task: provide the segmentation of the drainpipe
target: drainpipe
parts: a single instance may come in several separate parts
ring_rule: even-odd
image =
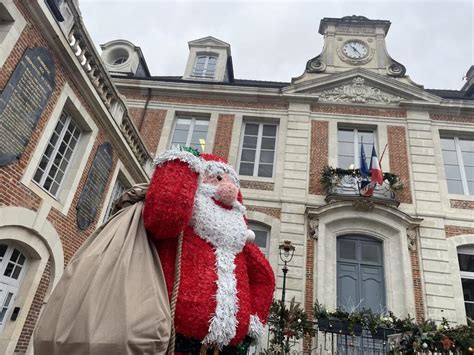
[[[144,122],[144,120],[148,106],[149,102],[151,98],[152,89],[151,88],[147,88],[148,92],[146,101],[144,109],[142,114],[141,117],[138,129],[141,134],[142,127]]]

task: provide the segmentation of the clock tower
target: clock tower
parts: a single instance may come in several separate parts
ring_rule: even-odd
[[[303,75],[293,79],[293,83],[314,79],[319,77],[342,72],[356,68],[363,68],[381,75],[408,79],[405,75],[406,70],[404,66],[391,58],[387,51],[385,41],[391,22],[384,20],[371,20],[363,16],[352,15],[340,18],[322,18],[318,32],[325,37],[322,53],[308,61]]]

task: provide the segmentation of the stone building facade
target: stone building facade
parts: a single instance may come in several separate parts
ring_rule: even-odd
[[[392,310],[397,316],[414,315],[418,320],[447,318],[454,323],[465,323],[467,314],[472,315],[474,296],[474,108],[473,69],[468,71],[466,84],[459,90],[428,90],[410,80],[403,65],[391,58],[384,44],[391,22],[355,16],[323,19],[318,32],[326,38],[321,54],[302,64],[302,75],[287,82],[260,81],[234,78],[230,45],[211,36],[189,42],[189,57],[182,76],[151,76],[140,48],[125,40],[116,40],[103,44],[100,57],[83,24],[76,1],[33,1],[5,0],[0,3],[0,139],[16,144],[0,145],[0,310],[0,353],[33,353],[30,338],[42,307],[73,253],[110,212],[110,203],[128,185],[149,181],[153,156],[173,145],[182,144],[225,157],[239,172],[249,221],[278,278],[275,299],[281,296],[282,274],[278,246],[287,239],[297,248],[289,266],[286,294],[310,309],[316,300],[329,308],[367,306],[381,311]],[[404,187],[386,182],[370,197],[360,197],[357,178],[345,171],[337,173],[324,167],[358,168],[361,142],[370,161],[372,145],[377,149],[383,171],[399,175]],[[10,123],[27,108],[31,114],[21,129]],[[18,82],[25,74],[29,68],[30,100]],[[316,344],[304,343],[306,353]],[[353,295],[343,290],[357,289]]]
[[[0,2],[0,142],[0,317],[0,354],[32,353],[31,336],[41,310],[71,257],[83,242],[108,216],[110,202],[120,189],[135,183],[148,181],[152,165],[152,151],[146,148],[133,123],[125,102],[114,85],[82,22],[77,6],[72,2],[64,2],[58,7],[56,1],[20,1],[6,0]]]
[[[413,82],[406,73],[406,68],[390,56],[385,45],[390,22],[357,16],[322,19],[318,32],[326,38],[321,54],[307,61],[302,74],[288,82],[244,80],[234,78],[230,45],[211,36],[189,42],[189,57],[182,77],[138,75],[114,65],[114,60],[123,61],[111,53],[119,46],[127,51],[126,58],[135,63],[144,56],[130,43],[117,41],[104,44],[102,53],[116,86],[125,97],[134,121],[151,149],[157,153],[175,144],[193,145],[196,149],[222,155],[238,169],[251,224],[278,277],[276,299],[281,296],[282,268],[278,246],[284,240],[290,240],[297,249],[289,267],[286,292],[287,300],[293,297],[309,310],[316,301],[331,309],[341,306],[348,309],[363,305],[380,312],[391,310],[400,318],[410,314],[418,320],[429,319],[439,321],[444,317],[454,323],[466,323],[466,313],[473,316],[474,204],[474,105],[471,68],[468,80],[462,90],[431,90]],[[359,168],[362,142],[369,162],[373,145],[378,153],[383,171],[396,174],[404,184],[401,190],[386,182],[369,198],[360,196],[357,179],[350,175],[322,177],[325,167]],[[305,352],[316,345],[305,342]]]

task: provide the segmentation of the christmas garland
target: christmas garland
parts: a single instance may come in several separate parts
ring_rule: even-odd
[[[468,325],[459,325],[452,327],[445,318],[437,325],[433,320],[428,320],[418,323],[408,315],[404,318],[398,318],[391,312],[380,314],[368,310],[348,312],[342,309],[328,310],[321,304],[315,303],[312,312],[314,322],[310,320],[307,313],[293,299],[288,307],[282,306],[280,301],[275,301],[270,309],[269,324],[269,330],[272,336],[269,347],[264,354],[289,353],[291,344],[295,344],[297,340],[305,336],[314,336],[319,329],[317,325],[325,319],[347,323],[348,334],[353,335],[356,327],[367,329],[374,335],[380,330],[385,334],[391,334],[389,346],[391,354],[414,354],[429,351],[436,353],[451,351],[453,353],[465,354],[474,353],[474,322],[468,318]]]
[[[325,166],[322,171],[320,181],[327,190],[332,187],[334,175],[341,179],[345,176],[351,176],[355,178],[362,178],[362,175],[360,173],[360,169],[350,169],[334,168],[329,166]],[[383,179],[389,183],[391,190],[396,191],[402,190],[404,186],[403,183],[398,175],[386,171],[383,175]],[[370,178],[370,171],[369,176]]]

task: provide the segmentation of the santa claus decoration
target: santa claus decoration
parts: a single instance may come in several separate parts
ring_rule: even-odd
[[[146,195],[143,216],[145,227],[159,254],[170,299],[175,279],[175,270],[178,241],[181,237],[179,280],[174,323],[177,336],[194,341],[198,341],[209,348],[219,349],[240,344],[247,335],[256,340],[262,333],[272,301],[275,283],[273,270],[259,248],[253,242],[255,235],[248,228],[237,173],[222,158],[208,154],[200,154],[191,150],[173,148],[161,154],[156,160],[156,168]]]

